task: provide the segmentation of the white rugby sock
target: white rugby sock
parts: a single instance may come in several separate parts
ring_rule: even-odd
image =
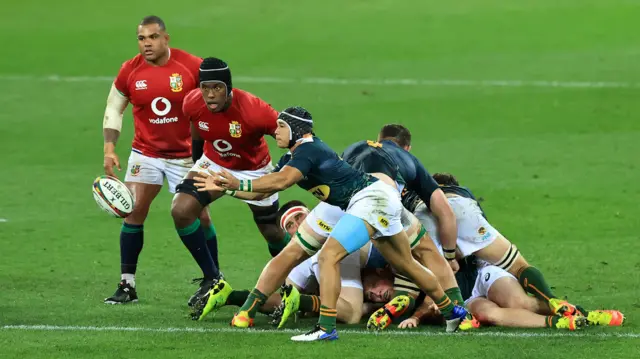
[[[123,280],[127,282],[131,287],[135,288],[135,274],[126,273],[122,273],[124,274],[121,274],[121,280]]]

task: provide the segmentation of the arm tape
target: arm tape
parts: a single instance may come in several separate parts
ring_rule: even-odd
[[[107,103],[105,111],[103,125],[103,129],[113,129],[119,131],[121,130],[123,119],[123,113],[126,108],[128,103],[128,99],[124,96],[116,89],[114,84],[112,84],[107,100]]]

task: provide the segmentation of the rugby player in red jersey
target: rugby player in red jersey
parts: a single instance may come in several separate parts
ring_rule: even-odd
[[[210,57],[204,59],[199,68],[199,89],[192,90],[184,99],[183,111],[187,119],[191,122],[194,158],[200,157],[184,180],[177,187],[177,193],[174,198],[171,211],[177,231],[183,241],[204,241],[204,234],[197,215],[208,205],[225,194],[224,192],[208,191],[198,192],[193,178],[200,172],[225,170],[242,179],[255,179],[272,172],[273,168],[268,147],[264,135],[275,136],[277,113],[268,103],[248,92],[232,87],[231,71],[225,62],[217,58]],[[277,224],[278,194],[256,201],[245,201],[253,213],[254,222],[268,243],[270,253],[274,256],[284,248],[290,238]],[[212,283],[216,282],[219,278],[204,277]],[[196,294],[202,295],[207,294],[206,290]]]
[[[175,188],[193,165],[194,161],[191,156],[191,137],[189,120],[183,115],[182,106],[185,95],[198,86],[198,71],[202,59],[181,50],[169,47],[169,37],[163,20],[156,16],[146,16],[137,27],[139,54],[123,63],[108,96],[103,125],[104,143],[104,173],[115,177],[114,167],[120,170],[120,161],[114,149],[121,130],[123,114],[128,104],[132,103],[135,132],[125,180],[126,184],[135,196],[135,204],[132,214],[125,219],[120,234],[121,280],[115,293],[103,302],[110,304],[120,304],[138,301],[135,285],[135,276],[139,255],[143,246],[143,225],[148,213],[150,205],[161,189],[166,177],[170,192],[175,193]],[[207,211],[202,209],[198,214],[205,233],[210,240],[205,243],[184,242],[206,276],[217,275],[217,238]]]

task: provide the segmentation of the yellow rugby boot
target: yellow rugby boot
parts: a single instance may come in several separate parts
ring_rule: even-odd
[[[237,328],[246,328],[253,327],[254,323],[254,319],[249,317],[249,315],[248,311],[241,311],[237,313],[236,313],[232,319],[230,325]]]
[[[194,310],[193,317],[200,321],[208,314],[213,311],[214,313],[226,304],[228,298],[233,289],[225,280],[221,279],[215,286],[197,302],[194,305]]]
[[[410,304],[410,297],[405,295],[401,295],[394,298],[371,315],[367,323],[367,329],[384,330],[392,323],[393,319],[401,316],[408,308]]]
[[[474,317],[469,313],[468,313],[465,319],[461,321],[461,322],[458,327],[459,330],[463,331],[467,331],[477,329],[480,327],[480,322]]]
[[[622,326],[625,319],[624,315],[620,311],[614,310],[595,310],[588,313],[587,320],[589,325],[610,326]]]
[[[549,305],[554,315],[567,316],[571,316],[576,314],[576,307],[572,304],[567,301],[562,299],[553,298],[549,300]]]
[[[568,316],[564,316],[559,319],[554,328],[561,329],[567,329],[573,331],[580,329],[588,325],[587,318],[581,316],[577,316],[572,315]]]
[[[283,307],[282,311],[282,315],[278,324],[278,329],[282,328],[290,316],[298,312],[300,303],[300,294],[296,287],[292,285],[283,286],[281,293],[282,295],[282,302],[281,306]]]

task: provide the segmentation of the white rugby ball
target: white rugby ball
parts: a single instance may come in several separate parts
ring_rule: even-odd
[[[124,218],[128,216],[132,213],[134,206],[134,197],[126,185],[114,177],[103,175],[96,178],[93,183],[92,189],[94,198],[99,207],[106,212],[117,218]]]

